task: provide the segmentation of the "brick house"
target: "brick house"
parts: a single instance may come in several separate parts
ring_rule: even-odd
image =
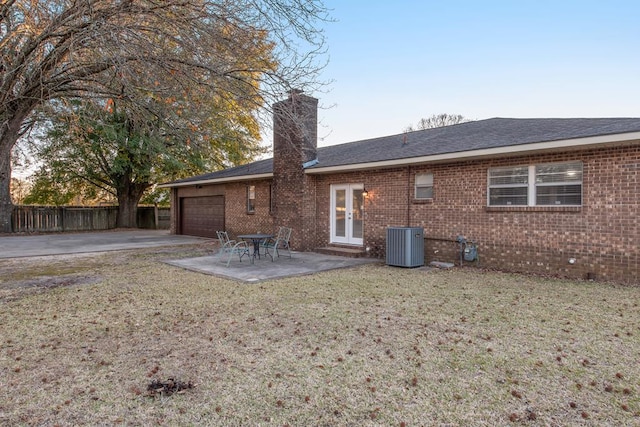
[[[275,104],[273,158],[162,185],[172,189],[172,233],[214,236],[216,230],[225,229],[233,235],[274,230],[279,224],[293,227],[292,248],[303,252],[329,247],[345,248],[369,256],[384,258],[387,227],[424,227],[426,261],[459,262],[459,247],[455,239],[460,234],[477,243],[481,267],[581,278],[636,283],[640,270],[640,226],[637,213],[640,206],[640,118],[544,119],[515,119],[497,118],[331,146],[317,148],[317,99],[293,91],[288,99]]]

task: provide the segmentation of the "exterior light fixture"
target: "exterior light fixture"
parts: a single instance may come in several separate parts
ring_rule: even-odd
[[[367,188],[363,188],[362,195],[364,197],[368,197],[369,192],[365,189]]]

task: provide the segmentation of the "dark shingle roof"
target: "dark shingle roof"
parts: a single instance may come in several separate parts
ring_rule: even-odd
[[[524,145],[528,144],[634,132],[640,132],[640,118],[589,118],[567,119],[525,119],[493,118],[448,126],[399,134],[326,147],[318,148],[318,164],[308,168],[312,169],[405,159],[486,149]],[[170,183],[175,184],[272,173],[272,158],[241,166],[181,180]]]
[[[217,179],[223,179],[244,176],[268,174],[272,173],[273,169],[273,158],[262,160],[243,165],[237,167],[229,168],[214,172],[187,178],[170,182],[169,185],[194,182],[207,181]]]
[[[520,119],[495,118],[470,122],[450,126],[417,131],[323,148],[318,150],[319,163],[316,167],[325,167],[401,159],[451,153],[535,143],[640,131],[640,118],[596,119]]]

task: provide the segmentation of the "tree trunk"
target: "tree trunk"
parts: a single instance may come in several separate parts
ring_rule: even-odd
[[[10,193],[11,171],[11,144],[7,149],[0,141],[0,225],[0,233],[12,233],[12,218],[13,206]]]
[[[10,109],[0,110],[0,233],[12,233],[12,219],[13,207],[10,190],[11,176],[11,163],[12,151],[20,136],[21,129],[25,120],[33,109],[38,104],[39,100],[30,100],[30,102],[25,102],[15,108]]]
[[[137,228],[137,206],[145,190],[150,185],[146,184],[127,183],[118,189],[118,203],[117,228]]]
[[[124,198],[118,198],[119,202],[117,218],[117,228],[137,228],[137,201],[132,200],[127,197]]]
[[[9,114],[6,110],[0,113],[0,119],[8,118],[4,123],[0,124],[0,233],[12,233],[12,215],[13,207],[10,190],[11,176],[11,158],[12,150],[19,137],[19,129],[26,115],[18,113]]]

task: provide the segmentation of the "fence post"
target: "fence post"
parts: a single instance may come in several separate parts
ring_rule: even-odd
[[[157,229],[159,228],[159,217],[158,204],[156,203],[154,203],[154,228]]]

